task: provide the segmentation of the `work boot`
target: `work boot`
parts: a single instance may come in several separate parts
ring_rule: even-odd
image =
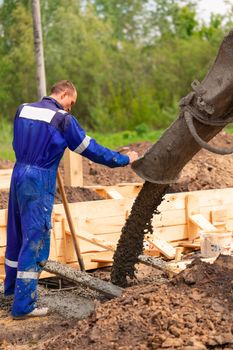
[[[44,308],[36,308],[31,312],[27,314],[19,316],[13,316],[13,319],[17,320],[28,319],[26,318],[37,317],[44,317],[48,315],[48,311],[50,310],[46,307],[42,307]]]

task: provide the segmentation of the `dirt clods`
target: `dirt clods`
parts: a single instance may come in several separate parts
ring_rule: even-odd
[[[233,263],[233,258],[222,256],[212,265],[196,260],[189,266],[187,270],[181,273],[170,282],[162,285],[153,284],[143,285],[127,289],[122,297],[110,301],[96,308],[95,312],[87,319],[79,322],[52,339],[40,345],[37,349],[56,349],[109,350],[113,349],[130,350],[142,350],[147,349],[151,350],[176,349],[180,350],[233,349],[233,317],[232,313],[233,305],[232,283],[233,277],[233,269],[228,267]],[[187,276],[193,276],[191,285],[187,280]],[[225,267],[226,258],[229,261]]]

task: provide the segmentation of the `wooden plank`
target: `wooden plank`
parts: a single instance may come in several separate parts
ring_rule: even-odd
[[[1,209],[0,212],[0,227],[6,227],[7,223],[8,210],[6,209]]]
[[[142,183],[122,183],[112,186],[102,186],[98,185],[94,186],[83,186],[86,188],[91,189],[95,191],[101,196],[104,198],[109,199],[108,191],[109,191],[113,190],[118,192],[124,198],[135,198],[138,194],[142,186]]]
[[[171,226],[159,227],[154,227],[154,233],[158,238],[163,239],[164,239],[170,242],[175,241],[183,240],[188,238],[188,232],[187,225],[179,225],[175,226]]]
[[[211,219],[212,224],[218,228],[219,229],[226,229],[226,224],[228,220],[228,210],[226,207],[220,206],[222,207],[216,207],[212,208],[212,209],[210,213]]]
[[[151,244],[163,255],[169,259],[174,259],[176,253],[176,249],[166,241],[161,239],[159,239],[155,237],[149,237],[145,239]]]
[[[66,224],[66,220],[64,217],[62,220],[62,230],[63,238],[62,236],[63,240],[63,246],[60,251],[58,248],[58,255],[63,253],[64,255],[65,264],[67,261],[67,254],[66,256],[67,248],[66,237],[65,228]]]
[[[186,216],[184,210],[173,210],[169,211],[165,211],[160,214],[162,215],[157,215],[153,218],[152,222],[154,227],[174,226],[187,224]],[[200,207],[200,212],[203,217],[210,221],[210,213],[212,209],[211,205],[210,207]],[[228,221],[230,221],[233,217],[233,202],[232,204],[228,204],[225,206],[228,212]]]
[[[101,252],[105,251],[106,253],[106,249],[104,248],[99,247],[94,244],[85,241],[78,238],[80,249],[80,250],[82,254],[83,255],[88,252]],[[66,245],[67,249],[66,252],[66,256],[67,262],[75,262],[77,261],[77,257],[74,250],[73,243],[71,236],[67,235],[66,236]]]
[[[209,232],[217,231],[217,228],[213,225],[204,217],[200,214],[196,214],[194,215],[190,215],[189,217],[190,221],[196,225],[197,226],[204,231],[211,231]],[[196,238],[198,235],[197,233]]]
[[[86,270],[97,269],[95,268],[111,266],[113,264],[110,262],[105,262],[107,263],[99,262],[93,262],[92,259],[99,258],[97,257],[110,261],[108,260],[112,260],[113,256],[113,252],[107,251],[103,251],[105,252],[95,252],[82,254],[82,255],[85,265]],[[68,263],[68,265],[75,266],[79,269],[78,263],[76,262],[70,262],[72,263]]]
[[[82,156],[76,153],[71,151],[67,148],[64,155],[64,182],[65,186],[70,186],[75,187],[79,186],[82,187],[83,185],[83,163]]]
[[[114,243],[109,241],[100,239],[92,234],[82,229],[77,229],[76,234],[76,236],[82,240],[84,240],[97,246],[105,249],[114,251],[116,247]],[[70,231],[66,230],[66,234],[71,235]]]
[[[86,217],[92,218],[111,217],[124,215],[125,212],[131,208],[133,201],[132,199],[124,198],[125,199],[116,200],[112,199],[104,200],[90,201],[84,202],[70,203],[69,206],[72,216],[82,218],[88,218]],[[56,204],[54,207],[54,211],[57,213],[62,213],[64,216],[64,209],[62,204]]]
[[[60,239],[56,239],[56,248],[57,258],[62,257],[64,257],[65,258],[67,250],[67,247],[66,247],[64,238],[58,238]],[[52,258],[51,254],[49,258],[52,259]]]
[[[2,190],[6,190],[10,188],[10,185],[12,173],[13,169],[0,169],[0,189]]]
[[[120,232],[126,220],[125,215],[117,216],[102,217],[96,218],[92,218],[88,216],[84,218],[79,217],[79,227],[90,232],[97,235],[99,234],[103,235],[104,234],[112,233],[116,233]]]
[[[187,248],[200,249],[200,242],[196,242],[189,241],[185,242],[180,243],[181,246]]]
[[[117,190],[113,189],[106,189],[106,193],[108,194],[109,198],[116,199],[123,199],[123,197]]]
[[[6,227],[0,227],[0,247],[6,246]]]
[[[112,263],[113,261],[113,259],[101,258],[93,258],[92,257],[91,262],[106,263]]]
[[[185,197],[185,202],[186,206],[185,210],[187,227],[188,227],[188,236],[190,240],[192,240],[198,237],[199,228],[197,226],[195,222],[194,222],[190,219],[191,215],[197,214],[200,213],[199,202],[198,197],[194,195],[190,194]]]
[[[170,210],[185,209],[185,197],[188,195],[193,195],[198,198],[200,207],[211,206],[218,206],[232,203],[233,193],[233,187],[229,188],[221,189],[206,190],[200,191],[184,192],[178,193],[166,194],[163,201],[158,208],[161,210]]]
[[[6,176],[11,176],[13,171],[13,169],[0,169],[0,178]]]

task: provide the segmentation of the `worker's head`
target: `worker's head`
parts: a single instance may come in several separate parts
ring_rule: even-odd
[[[70,80],[63,80],[57,82],[52,86],[50,96],[52,97],[61,104],[65,111],[70,112],[72,107],[76,102],[77,98],[77,92],[75,87]]]

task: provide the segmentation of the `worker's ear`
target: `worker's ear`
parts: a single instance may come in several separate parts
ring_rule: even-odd
[[[67,91],[65,90],[61,92],[60,98],[62,99],[66,98],[67,94]]]

